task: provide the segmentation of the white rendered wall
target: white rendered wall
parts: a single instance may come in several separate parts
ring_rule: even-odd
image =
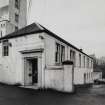
[[[6,57],[2,56],[2,45],[0,42],[0,82],[11,84],[19,83],[24,84],[24,66],[23,57],[20,51],[28,50],[37,49],[43,47],[43,44],[39,37],[39,34],[34,34],[32,35],[26,36],[10,39],[9,41],[12,45],[13,46],[9,47],[9,56]]]
[[[62,90],[63,92],[64,87],[63,82],[64,84],[64,78],[63,80],[64,73],[63,75],[64,71],[64,70],[61,69],[57,70],[52,70],[54,69],[50,70],[48,69],[46,70],[45,71],[45,88],[51,88],[59,90]]]
[[[87,67],[87,56],[71,47],[69,47],[69,46],[54,38],[46,34],[45,35],[45,42],[46,56],[46,65],[49,66],[56,65],[55,61],[55,57],[56,45],[55,47],[56,43],[56,42],[64,46],[65,46],[65,60],[70,60],[70,49],[76,52],[76,64],[74,68],[74,84],[78,85],[79,84],[84,84],[84,81],[86,81],[86,83],[93,83],[93,78],[92,76],[93,68],[89,66],[91,66],[91,62],[90,61],[88,69]],[[84,79],[84,74],[89,74],[87,75],[91,74],[91,76],[85,79],[87,80],[84,80]],[[79,61],[79,54],[81,54],[81,66],[80,68]],[[83,58],[85,55],[85,68],[84,65],[84,58]],[[89,59],[91,59],[90,57]]]
[[[65,46],[65,60],[67,60],[67,56],[68,52],[67,53],[68,49],[67,50],[68,46],[62,42],[53,37],[52,37],[45,33],[44,35],[45,39],[45,44],[46,58],[46,65],[49,65],[47,66],[52,65],[50,66],[56,65],[55,58],[56,47],[56,43],[58,43],[64,46]]]
[[[45,88],[50,88],[58,90],[64,92],[73,92],[74,91],[73,76],[73,65],[63,65],[65,66],[60,67],[62,66],[55,66],[51,67],[51,66],[46,69],[45,72]]]
[[[13,46],[9,47],[9,56],[7,57],[3,57],[2,54],[2,46],[0,42],[0,69],[0,80],[1,82],[12,83],[16,83],[18,82],[23,84],[24,80],[24,71],[23,64],[22,53],[21,55],[20,51],[36,49],[40,48],[44,48],[44,53],[42,55],[42,85],[44,88],[45,78],[45,72],[46,67],[50,66],[54,66],[56,65],[55,60],[55,56],[56,42],[57,42],[65,46],[65,60],[70,60],[70,49],[75,50],[76,52],[76,67],[74,67],[74,83],[77,84],[84,84],[84,73],[90,73],[94,71],[92,70],[94,69],[90,68],[83,67],[83,63],[80,64],[82,64],[81,69],[79,66],[79,56],[78,56],[80,52],[72,48],[56,39],[50,36],[45,33],[40,34],[39,32],[39,34],[35,34],[21,37],[14,38],[9,40],[9,43],[10,41],[12,45]],[[90,83],[91,79],[91,78],[87,80],[86,79],[87,83]],[[43,36],[44,38],[45,39],[40,39],[39,36]],[[82,57],[84,54],[81,53]],[[82,63],[83,61],[83,59],[82,58]],[[59,76],[58,78],[60,78]]]

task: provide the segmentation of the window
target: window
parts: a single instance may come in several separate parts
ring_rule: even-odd
[[[87,81],[89,78],[89,74],[87,72]]]
[[[5,27],[5,24],[2,25]]]
[[[62,44],[61,47],[61,62],[65,60],[65,48]]]
[[[18,29],[17,25],[16,27],[15,25],[15,31],[19,30]]]
[[[84,57],[84,69],[85,67],[85,55]]]
[[[87,68],[89,68],[89,58],[87,58]]]
[[[88,79],[88,73],[86,73],[86,82]]]
[[[56,58],[55,59],[56,63],[60,63],[60,44],[56,43]]]
[[[72,50],[70,50],[70,60],[72,60]]]
[[[74,67],[76,65],[75,54],[74,50],[73,52],[73,59]]]
[[[79,54],[79,67],[81,67],[81,54]]]
[[[1,36],[2,38],[2,34],[3,34],[1,30]]]
[[[1,23],[1,28],[3,26]]]
[[[2,44],[4,44],[1,46],[3,46],[2,50],[3,52],[3,56],[8,56],[9,54],[9,47],[8,40],[4,40]]]
[[[18,24],[19,20],[19,15],[15,13],[15,22],[17,22]]]
[[[5,27],[5,24],[1,24],[1,28]]]
[[[75,58],[76,58],[75,55],[76,57],[75,51],[71,50],[70,51],[70,60],[73,61],[75,67],[76,63],[76,61]]]
[[[65,60],[65,46],[61,45],[57,43],[56,44],[56,51],[55,58],[55,62],[60,64],[61,63]]]
[[[15,8],[19,9],[19,0],[15,0]]]
[[[91,68],[93,68],[93,61],[91,59]]]

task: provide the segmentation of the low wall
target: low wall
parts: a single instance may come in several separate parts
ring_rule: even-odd
[[[74,84],[76,85],[80,85],[89,84],[93,83],[93,70],[92,69],[82,68],[77,68],[79,67],[76,68],[75,66],[74,71]],[[83,76],[86,75],[86,77]],[[88,77],[87,75],[88,73]]]
[[[45,71],[45,88],[50,88],[58,90],[64,92],[73,92],[74,88],[73,90],[73,74],[72,76],[73,72],[72,73],[73,69],[72,67],[74,66],[69,66],[63,65],[65,66],[60,66],[50,67],[52,66],[48,67],[47,68]]]
[[[63,67],[59,67],[55,66],[56,67],[47,67],[47,69],[45,71],[45,88],[53,88],[54,89],[63,91],[63,87],[65,87],[63,85],[64,81],[64,77],[63,73],[64,75],[64,71]]]
[[[102,72],[93,72],[93,80],[102,79]]]

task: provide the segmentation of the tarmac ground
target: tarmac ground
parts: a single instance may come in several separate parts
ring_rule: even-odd
[[[76,93],[75,94],[71,94],[63,93],[52,90],[40,90],[26,89],[14,86],[7,85],[1,84],[0,85],[0,105],[105,105],[105,85],[94,85],[91,87],[85,88],[81,88],[77,89]]]

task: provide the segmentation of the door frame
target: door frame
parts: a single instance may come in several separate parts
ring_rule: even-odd
[[[24,86],[31,86],[29,85],[33,86],[35,85],[28,84],[25,82],[27,82],[26,78],[28,77],[25,77],[29,75],[26,75],[26,70],[25,72],[26,68],[26,60],[28,59],[32,59],[37,58],[38,60],[38,82],[35,86],[40,87],[42,83],[42,54],[43,53],[39,52],[34,53],[36,52],[32,53],[28,53],[24,54],[26,53],[22,54],[23,60],[23,68],[24,74],[23,72],[23,77],[24,81],[23,79],[24,83]]]
[[[27,58],[26,56],[25,60],[26,60],[26,62],[24,66],[26,66],[25,71],[24,72],[28,72],[28,73],[26,73],[25,77],[27,75],[29,77],[29,81],[31,82],[29,83],[30,85],[37,85],[38,82],[38,70],[39,68],[38,68],[38,57],[29,57]],[[37,83],[33,83],[33,67],[32,64],[33,62],[32,62],[32,59],[33,61],[36,59],[37,59]],[[29,66],[31,66],[31,72]],[[31,64],[31,65],[30,64]],[[35,66],[35,65],[34,66]]]

